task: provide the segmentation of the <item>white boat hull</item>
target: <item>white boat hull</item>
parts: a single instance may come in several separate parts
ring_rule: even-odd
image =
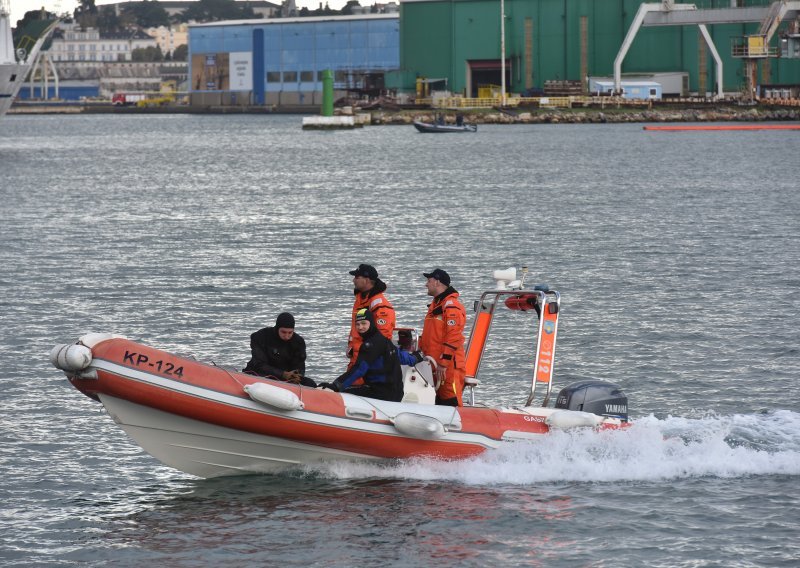
[[[462,459],[474,456],[510,440],[528,439],[548,433],[551,428],[596,427],[622,427],[620,419],[600,416],[588,421],[583,413],[543,407],[454,407],[412,402],[392,402],[275,381],[184,358],[109,334],[88,334],[76,344],[56,346],[51,353],[51,362],[66,373],[74,387],[104,405],[112,419],[142,448],[164,464],[201,478],[275,472],[302,465],[339,460],[391,460],[411,458]],[[410,382],[417,370],[408,369],[407,377]]]
[[[139,445],[148,453],[170,467],[204,478],[260,473],[271,473],[294,466],[339,459],[377,459],[370,456],[296,442],[290,440],[246,432],[182,417],[106,395],[98,396],[114,421]]]
[[[24,79],[23,75],[26,74],[29,68],[27,65],[9,64],[0,64],[0,117],[4,116],[9,109],[18,91],[19,87]]]

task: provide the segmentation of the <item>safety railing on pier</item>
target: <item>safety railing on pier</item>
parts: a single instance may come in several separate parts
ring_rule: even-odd
[[[758,101],[763,105],[783,106],[800,107],[800,99],[792,99],[770,98],[762,98]]]
[[[503,106],[512,108],[521,107],[534,107],[551,109],[595,106],[604,107],[637,106],[651,107],[652,101],[648,100],[631,99],[615,96],[592,96],[526,97],[508,96],[504,106],[500,97],[488,98],[447,97],[417,99],[416,103],[438,109],[471,109],[490,108]]]
[[[731,49],[732,57],[739,58],[748,58],[752,59],[761,58],[777,57],[777,48],[769,46],[766,36],[761,34],[757,34],[740,37],[735,37],[731,38]]]

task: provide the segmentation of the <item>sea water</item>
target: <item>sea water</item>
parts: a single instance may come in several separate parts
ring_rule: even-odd
[[[800,411],[797,403],[800,374],[800,200],[796,170],[800,139],[795,132],[645,132],[640,125],[562,125],[480,126],[478,133],[431,137],[408,127],[371,127],[349,132],[302,132],[298,116],[6,116],[0,124],[0,369],[0,561],[3,565],[322,566],[796,566],[800,560]],[[428,303],[422,271],[447,269],[469,312],[495,269],[528,266],[529,282],[544,282],[563,294],[554,388],[588,377],[616,382],[627,393],[634,426],[622,432],[561,432],[530,442],[508,444],[470,460],[319,464],[278,475],[201,480],[165,467],[134,445],[98,404],[79,394],[47,360],[50,348],[89,332],[113,332],[162,349],[241,367],[249,358],[249,333],[292,311],[309,348],[308,375],[326,381],[342,373],[352,297],[351,270],[364,261],[377,267],[397,310],[399,325],[419,327]],[[495,319],[476,396],[480,403],[518,405],[525,401],[535,340],[531,314],[505,313]]]

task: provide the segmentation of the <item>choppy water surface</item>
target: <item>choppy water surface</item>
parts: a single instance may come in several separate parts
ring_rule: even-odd
[[[793,132],[653,133],[632,125],[482,127],[476,135],[430,136],[399,126],[330,133],[301,132],[298,117],[139,116],[7,117],[0,124],[0,300],[3,378],[0,384],[0,559],[4,565],[153,565],[420,566],[794,566],[800,557],[800,412],[798,408],[800,288],[800,205],[796,169],[800,138]],[[556,371],[557,388],[581,378],[604,378],[623,386],[637,424],[624,433],[554,435],[532,443],[510,445],[470,461],[323,465],[279,475],[202,481],[161,466],[126,438],[99,405],[80,395],[46,360],[51,347],[90,331],[106,331],[217,363],[243,366],[248,357],[248,335],[286,309],[294,312],[310,349],[309,375],[327,380],[341,373],[351,300],[349,270],[361,262],[374,263],[387,283],[401,324],[418,326],[426,308],[422,270],[445,267],[469,306],[499,267],[529,265],[534,278],[563,292]],[[478,400],[495,404],[523,403],[533,336],[516,314],[497,321]]]

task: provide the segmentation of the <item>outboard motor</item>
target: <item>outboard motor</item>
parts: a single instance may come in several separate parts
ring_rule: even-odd
[[[626,423],[628,420],[628,412],[627,397],[618,385],[598,380],[587,380],[571,384],[561,390],[558,395],[555,406],[557,408],[587,412],[602,416],[617,417]]]

